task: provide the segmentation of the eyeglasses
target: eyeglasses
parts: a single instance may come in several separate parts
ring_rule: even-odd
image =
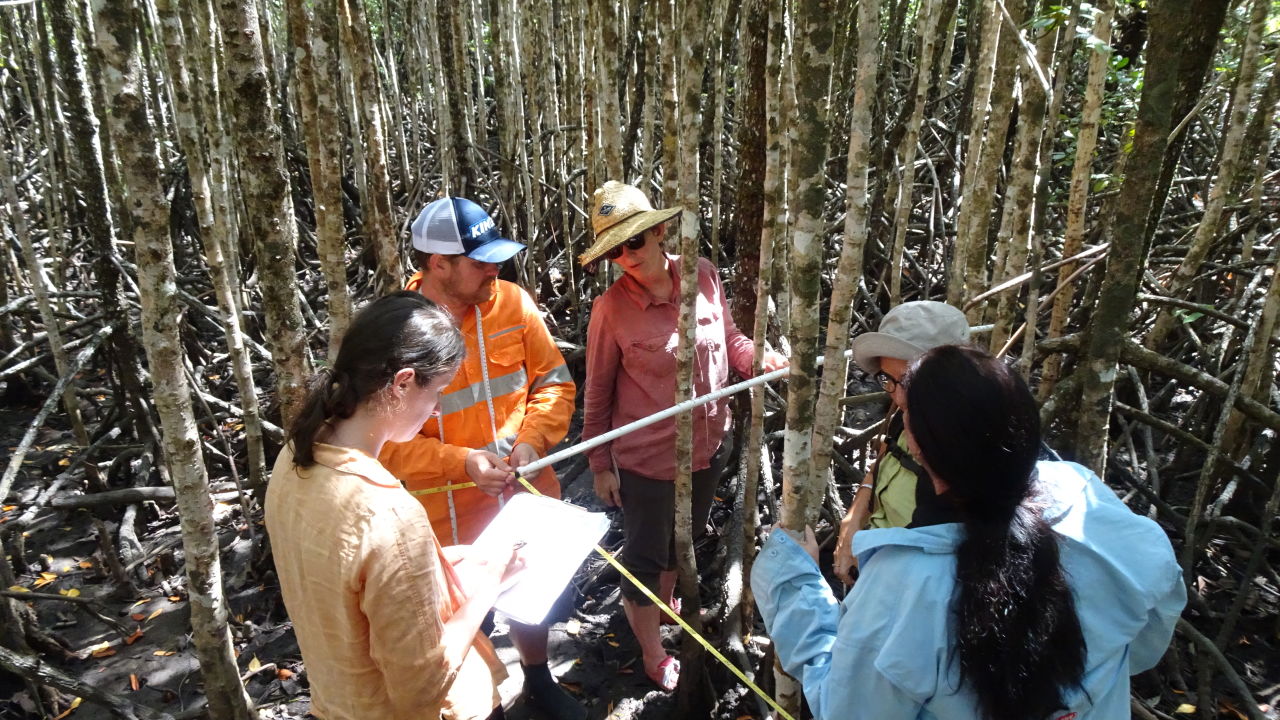
[[[900,380],[883,371],[879,371],[873,376],[876,381],[885,391],[890,393],[894,392],[901,383]]]
[[[609,260],[615,260],[621,257],[624,247],[633,251],[636,251],[644,247],[647,241],[646,234],[642,233],[628,239],[622,243],[606,252],[604,257]]]

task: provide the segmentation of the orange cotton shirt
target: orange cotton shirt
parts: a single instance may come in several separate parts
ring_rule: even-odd
[[[463,465],[470,449],[486,449],[505,459],[517,443],[528,443],[543,455],[565,437],[574,408],[575,386],[563,358],[531,297],[517,285],[498,279],[493,296],[479,306],[479,324],[474,309],[457,319],[466,344],[466,357],[453,381],[442,391],[439,417],[429,419],[414,439],[404,443],[387,443],[380,456],[381,463],[412,493],[470,481]],[[499,511],[498,500],[473,487],[445,492],[415,495],[426,509],[435,532],[444,544],[470,544]],[[543,494],[559,499],[559,482],[549,466],[531,481]],[[482,325],[489,383],[492,394],[493,418],[491,423],[481,365],[478,328]],[[418,292],[422,282],[421,272],[413,274],[405,289]]]
[[[265,515],[284,603],[292,621],[310,681],[313,714],[325,720],[413,719],[484,720],[500,702],[496,687],[507,675],[489,640],[478,632],[464,654],[441,646],[444,625],[466,598],[420,506],[372,456],[350,449],[316,443],[312,467],[296,469],[291,447],[285,447],[276,461],[267,493]]]

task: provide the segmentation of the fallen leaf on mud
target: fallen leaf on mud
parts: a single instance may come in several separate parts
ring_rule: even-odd
[[[176,595],[172,595],[167,598],[170,602],[176,603],[181,601],[182,599],[181,597]]]
[[[72,712],[79,707],[82,702],[82,698],[76,696],[72,701],[68,708],[59,715],[55,716],[54,720],[61,720],[66,717]]]
[[[59,594],[64,596],[71,597],[77,597],[81,595],[80,589],[72,588],[70,589],[60,589]]]
[[[581,630],[581,622],[575,618],[568,620],[565,624],[565,632],[571,635],[578,635]]]
[[[17,585],[13,585],[8,588],[9,591],[16,592],[30,592],[30,589],[22,586]]]
[[[157,609],[151,613],[145,620],[149,621],[157,617],[163,613],[163,609]]]
[[[117,653],[114,649],[108,647],[108,648],[103,649],[92,652],[92,657],[97,658],[104,658],[113,656]]]
[[[144,633],[141,628],[138,628],[132,635],[124,639],[124,643],[127,645],[131,645],[139,639],[143,637]]]
[[[33,587],[39,588],[57,581],[58,577],[55,573],[49,572],[41,572],[39,578],[33,583]]]
[[[621,646],[618,642],[612,640],[608,640],[607,643],[611,646],[616,648]]]
[[[1174,710],[1175,714],[1193,714],[1197,712],[1197,709],[1195,705],[1187,703],[1183,703]]]
[[[166,650],[157,650],[153,652],[153,656],[167,657],[176,654],[176,651]]]
[[[131,607],[136,607],[139,605],[145,604],[151,600],[148,598],[143,598],[136,601]]]
[[[78,563],[79,567],[85,569],[91,569],[93,566],[93,562],[86,560]]]
[[[261,668],[261,664],[259,660],[256,656],[253,656],[250,661],[248,665],[248,670],[251,672],[257,672]]]
[[[560,686],[572,693],[580,695],[582,694],[582,686],[579,684],[570,682],[560,681]]]
[[[146,619],[146,615],[142,613],[135,613],[130,616],[134,621],[138,621],[140,622]]]
[[[1,511],[7,512],[15,510],[19,507],[15,505],[6,505],[0,508]]]
[[[140,684],[137,675],[131,673],[129,677],[130,681],[130,687],[133,692],[137,692],[140,688]]]
[[[282,681],[293,677],[294,675],[293,671],[285,668],[279,668],[277,671],[277,678]]]
[[[1225,701],[1221,701],[1219,709],[1219,715],[1225,714],[1228,711],[1236,716],[1240,720],[1248,720],[1248,716],[1237,708],[1232,703]]]

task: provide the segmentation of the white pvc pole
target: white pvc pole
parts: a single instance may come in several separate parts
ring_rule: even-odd
[[[526,477],[548,466],[582,453],[634,431],[705,404],[781,377],[790,372],[790,368],[782,368],[726,387],[714,392],[682,402],[652,415],[642,418],[581,443],[564,449],[524,466],[516,468],[517,475]],[[825,359],[821,356],[817,358],[817,365],[822,365]],[[852,352],[847,350],[844,354],[848,358]]]

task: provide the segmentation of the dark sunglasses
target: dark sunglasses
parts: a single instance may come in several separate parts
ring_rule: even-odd
[[[624,247],[633,251],[636,251],[644,247],[647,241],[645,233],[641,233],[626,240],[622,243],[606,252],[603,256],[609,260],[615,260],[621,257]]]
[[[873,377],[880,386],[887,392],[892,393],[901,384],[900,380],[883,371],[878,371]]]

